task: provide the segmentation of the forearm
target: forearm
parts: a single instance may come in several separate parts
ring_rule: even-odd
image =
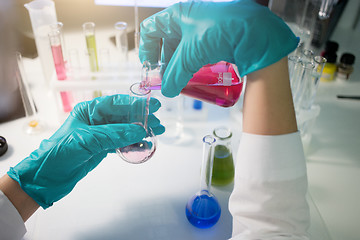
[[[283,58],[278,62],[258,71],[249,74],[245,91],[243,119],[243,133],[238,151],[234,182],[234,189],[229,200],[229,209],[233,217],[233,237],[252,239],[274,239],[274,235],[283,239],[308,239],[307,232],[309,225],[309,211],[305,196],[307,191],[307,184],[306,167],[300,135],[297,131],[297,127],[290,86],[288,74],[287,59]]]
[[[18,211],[24,221],[25,222],[39,207],[39,205],[27,194],[22,190],[19,184],[8,176],[9,175],[4,175],[4,176],[0,178],[0,189],[12,203],[14,206]]]
[[[286,57],[279,61],[265,68],[252,73],[248,74],[244,99],[243,114],[243,131],[249,133],[263,135],[278,135],[295,132],[297,131],[297,127],[290,86],[287,61]]]

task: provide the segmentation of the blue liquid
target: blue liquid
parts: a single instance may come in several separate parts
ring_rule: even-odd
[[[200,194],[202,195],[195,194],[189,201],[186,206],[186,215],[189,222],[196,227],[201,228],[209,228],[216,224],[220,217],[221,213],[221,209],[219,204],[217,200],[214,196],[210,196],[207,194]]]

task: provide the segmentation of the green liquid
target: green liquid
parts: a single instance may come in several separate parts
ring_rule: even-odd
[[[91,71],[95,72],[98,71],[99,71],[99,67],[98,63],[97,54],[96,46],[95,35],[87,35],[86,38],[86,42],[89,55],[90,65]]]
[[[217,145],[216,147],[215,145],[214,156],[213,168],[212,179],[212,185],[219,186],[223,186],[229,184],[233,181],[234,177],[234,167],[233,158],[231,153],[227,147],[223,145]]]

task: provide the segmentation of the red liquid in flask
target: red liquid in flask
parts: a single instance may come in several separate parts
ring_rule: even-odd
[[[230,107],[234,105],[238,100],[241,94],[243,86],[243,82],[234,68],[233,64],[226,62],[222,61],[215,64],[209,64],[202,67],[199,71],[195,73],[191,79],[185,87],[181,92],[182,94],[210,103],[215,104],[222,107]],[[159,78],[151,78],[150,80],[151,90],[159,90],[161,82]]]

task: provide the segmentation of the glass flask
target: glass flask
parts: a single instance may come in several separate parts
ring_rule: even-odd
[[[237,102],[241,94],[243,86],[243,82],[238,73],[236,66],[230,63],[223,61],[213,64],[209,64],[204,66],[197,72],[193,76],[185,87],[181,92],[184,95],[200,100],[223,107],[231,107]],[[157,90],[161,89],[161,82],[162,76],[165,66],[163,63],[151,64],[145,61],[143,66],[143,70],[145,73],[145,85],[152,90]]]
[[[127,162],[137,164],[145,162],[151,158],[155,152],[157,144],[156,137],[153,132],[151,128],[147,126],[147,122],[149,113],[149,106],[150,96],[151,90],[149,90],[142,88],[140,83],[134,83],[130,88],[130,105],[131,109],[129,113],[129,122],[143,126],[146,131],[146,136],[139,142],[131,145],[116,149],[116,151],[121,158]]]
[[[212,178],[212,186],[224,186],[229,184],[233,182],[234,176],[234,165],[232,153],[232,147],[231,143],[232,133],[228,128],[224,127],[220,127],[213,130],[213,134],[216,140],[216,143],[214,147],[213,163]]]
[[[216,140],[213,136],[208,135],[203,138],[203,151],[200,181],[200,191],[195,194],[192,198],[190,198],[186,205],[186,216],[189,222],[196,227],[201,228],[209,228],[215,225],[218,221],[220,217],[221,213],[221,208],[217,199],[211,192],[211,177],[213,161],[213,147],[212,147]]]

